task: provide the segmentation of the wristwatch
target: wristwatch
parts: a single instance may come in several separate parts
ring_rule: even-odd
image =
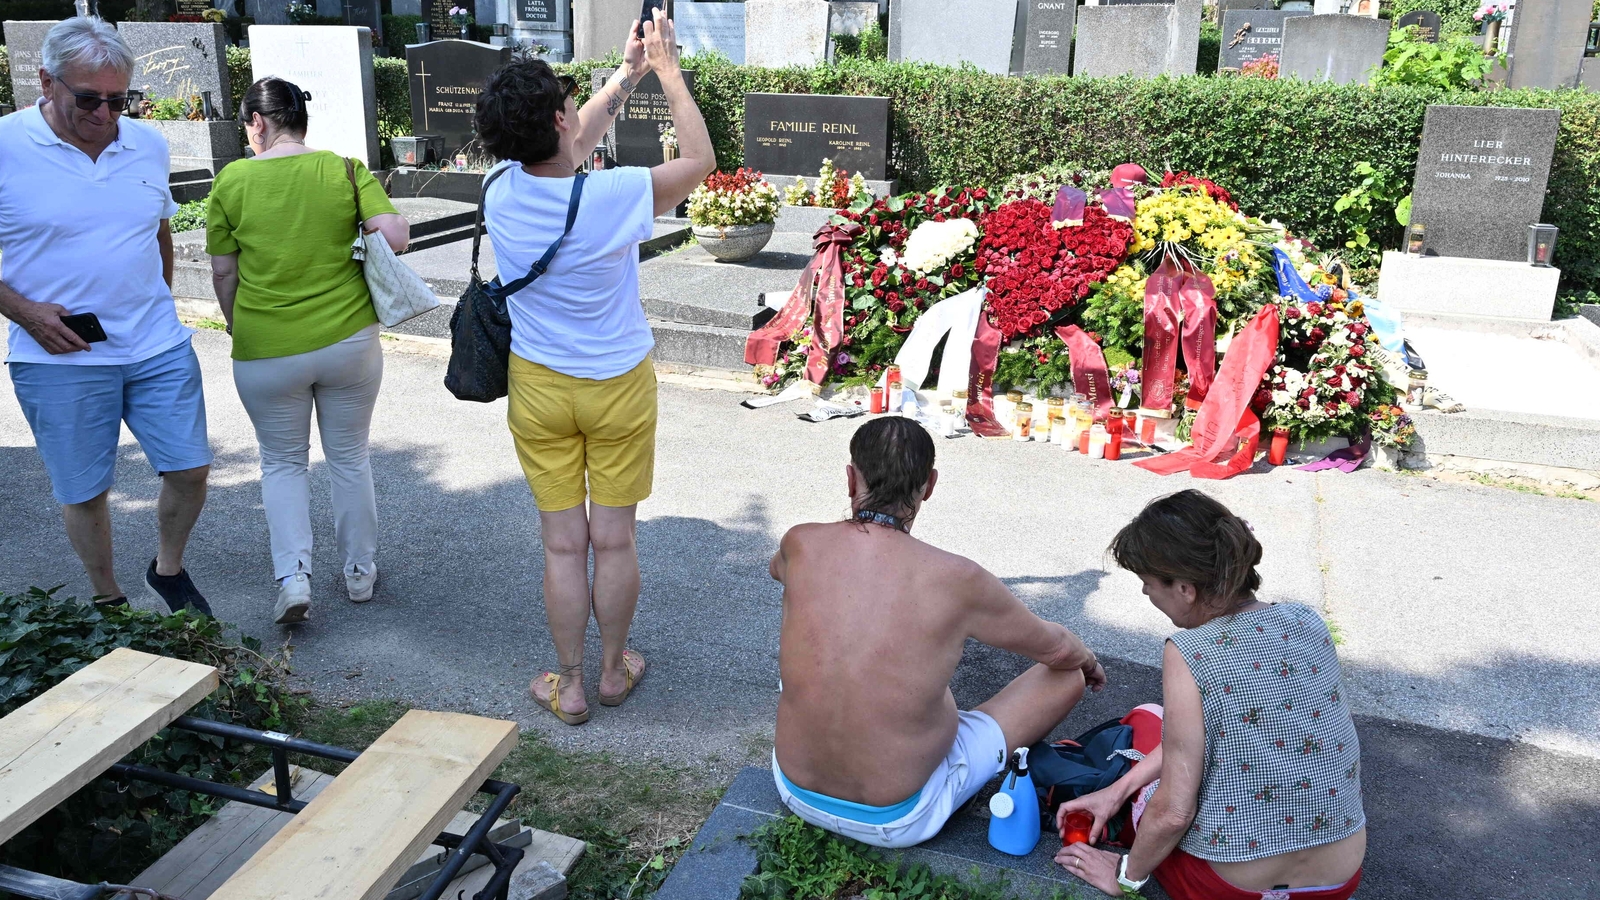
[[[1129,855],[1123,854],[1118,869],[1117,881],[1122,890],[1124,897],[1134,897],[1139,896],[1139,892],[1150,879],[1149,875],[1138,881],[1133,881],[1127,878],[1127,870]]]

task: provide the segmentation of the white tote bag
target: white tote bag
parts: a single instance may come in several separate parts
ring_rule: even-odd
[[[352,246],[352,258],[362,263],[363,271],[377,318],[384,327],[393,327],[440,306],[440,299],[418,274],[398,258],[381,232],[366,233],[353,163],[346,158],[346,170],[354,193],[358,234]]]

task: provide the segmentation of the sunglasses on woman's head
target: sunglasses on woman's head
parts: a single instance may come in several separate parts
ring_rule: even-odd
[[[558,75],[558,82],[563,88],[565,97],[573,97],[578,93],[579,83],[575,77],[570,75]]]

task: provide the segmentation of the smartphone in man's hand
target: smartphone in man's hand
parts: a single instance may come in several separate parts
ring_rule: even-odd
[[[662,10],[664,14],[670,14],[667,0],[643,0],[637,33],[637,37],[642,41],[645,36],[644,27],[645,22],[654,22],[653,11]]]
[[[81,314],[60,316],[63,325],[73,332],[86,343],[104,342],[108,339],[96,314],[91,312]]]

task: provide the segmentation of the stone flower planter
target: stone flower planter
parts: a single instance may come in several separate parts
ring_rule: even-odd
[[[693,226],[692,230],[701,246],[716,259],[723,262],[743,262],[749,260],[762,250],[772,237],[775,229],[774,222],[753,225],[733,226]]]

